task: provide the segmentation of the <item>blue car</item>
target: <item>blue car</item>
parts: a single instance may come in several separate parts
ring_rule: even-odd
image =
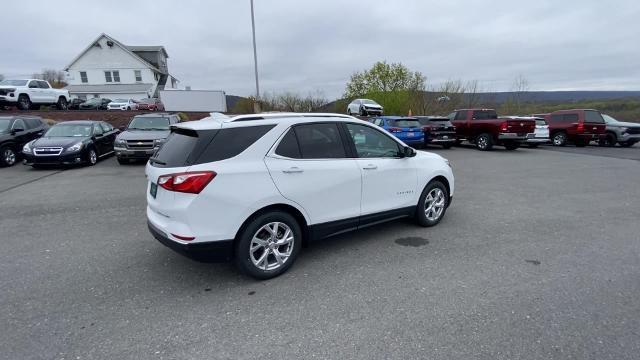
[[[416,147],[422,147],[424,143],[424,133],[422,129],[422,126],[417,118],[397,116],[382,116],[371,119],[370,122],[383,128],[408,145]]]

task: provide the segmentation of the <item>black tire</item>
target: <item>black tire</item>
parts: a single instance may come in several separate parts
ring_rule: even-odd
[[[441,182],[437,180],[433,180],[425,187],[419,199],[419,201],[416,207],[415,218],[418,224],[424,227],[431,227],[438,224],[444,216],[449,204],[449,195],[446,186]],[[430,205],[431,204],[438,199],[428,202],[427,197],[431,194],[432,198],[434,194],[437,194],[436,188],[440,191],[443,196],[443,202],[440,214],[435,218],[426,216]]]
[[[508,142],[504,144],[504,148],[505,146],[506,150],[510,150],[510,151],[518,149],[520,146],[520,144],[516,142]]]
[[[239,234],[235,242],[235,254],[234,261],[236,266],[242,273],[261,280],[273,278],[279,276],[290,268],[296,259],[302,244],[302,233],[299,225],[295,218],[288,213],[280,211],[273,211],[260,214],[249,221]],[[277,267],[272,269],[262,269],[255,265],[251,255],[250,247],[255,235],[258,237],[264,234],[268,234],[262,228],[267,225],[275,222],[284,224],[290,229],[293,234],[293,238],[291,241],[291,252],[287,259]],[[266,267],[269,267],[269,260],[276,260],[275,255],[268,250],[259,249],[254,251],[253,256],[257,253],[262,254],[259,256],[266,256]],[[273,248],[281,250],[284,245],[277,246],[272,244]],[[278,231],[278,236],[283,235]],[[284,230],[281,226],[279,230]]]
[[[91,166],[92,166],[96,165],[98,160],[98,156],[96,151],[95,148],[91,147],[87,150],[87,155],[86,153],[87,158],[86,160],[88,165]]]
[[[455,146],[457,146],[461,145],[462,141],[463,140],[456,139],[455,142]]]
[[[361,107],[359,112],[360,116],[367,116],[367,114],[366,110],[362,107]]]
[[[130,163],[129,159],[117,158],[117,162],[121,165],[125,165]]]
[[[454,143],[447,143],[442,145],[443,149],[448,149],[452,148],[453,144]]]
[[[28,95],[23,94],[18,97],[18,99],[17,106],[19,110],[27,111],[28,110],[31,108],[32,104]]]
[[[599,146],[608,147],[614,147],[617,142],[617,136],[613,133],[607,133],[604,137],[599,140],[599,143],[598,141]]]
[[[539,144],[535,143],[529,143],[528,146],[530,148],[534,148],[534,149],[539,147]]]
[[[129,107],[126,108],[127,111],[131,111],[131,108]]]
[[[5,167],[9,167],[15,165],[17,161],[18,157],[18,155],[16,151],[12,146],[6,145],[1,147],[0,148],[0,166]]]
[[[631,147],[636,143],[632,141],[628,141],[626,142],[621,142],[618,144],[622,147]]]
[[[64,97],[60,96],[56,104],[56,108],[59,110],[66,110],[68,109],[68,105],[67,101]]]
[[[491,135],[487,133],[483,133],[479,135],[478,135],[475,140],[475,145],[478,150],[483,151],[488,151],[492,149],[493,147],[493,140]]]
[[[554,134],[553,135],[552,140],[552,144],[555,146],[559,146],[561,147],[566,146],[567,142],[567,137],[566,133],[562,132],[558,132]]]

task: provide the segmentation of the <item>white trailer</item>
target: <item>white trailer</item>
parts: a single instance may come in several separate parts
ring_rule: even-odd
[[[160,90],[160,98],[164,106],[166,111],[175,112],[227,112],[225,92],[220,90]]]

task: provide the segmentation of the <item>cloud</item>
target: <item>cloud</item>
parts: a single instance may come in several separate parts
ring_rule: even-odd
[[[640,10],[635,1],[566,0],[562,1],[541,0],[534,2],[497,0],[492,2],[467,0],[463,2],[409,1],[335,1],[255,0],[256,24],[260,80],[262,91],[322,92],[330,98],[339,97],[353,71],[366,69],[379,60],[402,63],[425,74],[430,84],[436,85],[448,79],[478,80],[482,89],[496,91],[509,90],[515,77],[522,74],[535,90],[576,89],[638,90],[640,48],[636,45],[640,27]],[[170,55],[169,69],[181,82],[194,88],[222,89],[230,94],[249,95],[254,92],[253,63],[249,1],[160,1],[101,2],[67,1],[63,10],[51,1],[10,2],[3,5],[3,26],[10,30],[0,44],[0,72],[6,76],[27,76],[46,67],[62,68],[99,34],[104,32],[129,45],[164,45]]]

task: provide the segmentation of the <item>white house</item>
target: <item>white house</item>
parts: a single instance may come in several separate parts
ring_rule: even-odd
[[[86,98],[99,97],[114,99],[119,98],[126,98],[139,99],[153,97],[158,97],[159,91],[166,89],[178,89],[178,80],[169,73],[167,65],[168,54],[163,46],[126,46],[113,38],[103,33],[65,67],[68,85],[67,87],[72,97]]]

